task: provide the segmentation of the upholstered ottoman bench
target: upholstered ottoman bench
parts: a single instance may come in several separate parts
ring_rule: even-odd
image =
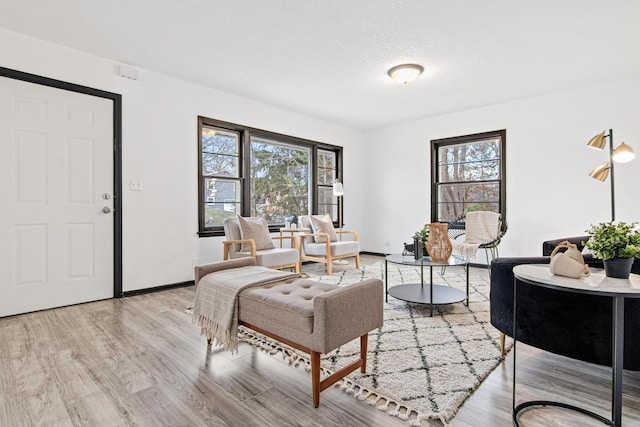
[[[230,331],[220,329],[220,322],[214,321],[225,307],[211,309],[219,304],[219,299],[213,298],[211,294],[217,294],[231,282],[238,281],[233,286],[240,288],[235,295],[236,306],[230,316],[236,316],[236,324],[247,327],[290,346],[310,354],[313,400],[314,407],[319,407],[319,393],[358,368],[365,373],[368,334],[371,330],[381,327],[383,323],[383,284],[381,280],[371,279],[343,287],[301,278],[296,274],[256,266],[254,258],[243,258],[201,266],[195,268],[196,298],[194,305],[194,318],[210,344],[212,340],[230,350],[237,348],[237,338],[232,326]],[[320,381],[320,356],[360,337],[360,357],[350,364]]]

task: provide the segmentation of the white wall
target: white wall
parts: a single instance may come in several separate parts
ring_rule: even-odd
[[[640,77],[632,79],[604,83],[576,90],[542,96],[435,117],[422,119],[366,132],[367,160],[379,173],[370,174],[367,188],[368,214],[360,228],[363,249],[370,251],[388,252],[386,242],[390,244],[390,251],[397,252],[421,225],[430,221],[430,140],[502,129],[507,129],[506,157],[507,213],[508,231],[499,249],[501,256],[540,256],[542,242],[549,239],[584,235],[588,224],[610,220],[610,181],[602,183],[589,177],[587,172],[608,160],[608,152],[590,149],[585,145],[591,137],[603,130],[613,129],[615,146],[624,140],[640,154],[640,121],[638,117],[638,103],[640,99]],[[615,165],[616,200],[616,219],[629,222],[640,220],[640,199],[636,196],[640,175],[640,157],[629,163]],[[480,252],[476,262],[484,262],[484,254]]]
[[[637,119],[637,103],[640,98],[640,77],[597,85],[577,90],[543,96],[399,124],[364,133],[359,131],[280,109],[142,69],[139,82],[117,76],[118,61],[98,57],[0,29],[1,66],[123,94],[123,265],[124,291],[192,280],[192,265],[221,259],[222,238],[197,238],[197,116],[201,115],[345,147],[345,225],[359,231],[363,251],[398,252],[420,226],[430,220],[430,140],[505,128],[507,132],[507,218],[509,230],[500,248],[501,256],[538,255],[543,240],[582,234],[590,223],[610,219],[609,182],[601,183],[588,177],[587,172],[607,160],[607,154],[588,149],[585,144],[592,135],[613,127],[616,144],[624,139],[640,153],[640,123]],[[640,202],[634,190],[640,180],[640,159],[616,167],[617,220],[640,220]],[[144,192],[133,192],[127,189],[131,179],[144,181]]]
[[[117,74],[118,61],[94,56],[5,30],[0,29],[1,66],[121,94],[123,99],[123,290],[128,291],[187,281],[193,279],[193,265],[222,259],[222,237],[197,238],[197,115],[204,116],[344,147],[345,189],[349,194],[345,201],[345,222],[349,225],[363,223],[364,185],[365,168],[360,160],[362,149],[362,132],[252,101],[142,69],[139,81],[126,80]],[[133,192],[128,189],[130,179],[143,181],[143,192]]]

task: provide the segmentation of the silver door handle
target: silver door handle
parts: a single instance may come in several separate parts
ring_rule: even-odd
[[[108,207],[106,206],[102,208],[102,212],[105,214],[109,214],[111,211],[112,210]]]

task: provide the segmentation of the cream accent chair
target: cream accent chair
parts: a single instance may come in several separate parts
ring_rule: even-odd
[[[299,235],[298,249],[300,253],[300,260],[303,261],[307,260],[326,264],[327,272],[328,276],[332,274],[332,260],[350,257],[355,257],[356,268],[360,268],[360,260],[359,256],[360,248],[357,231],[351,230],[335,230],[339,240],[335,242],[330,241],[328,233],[305,233]],[[312,224],[309,216],[299,216],[298,223],[301,228],[313,230]],[[321,236],[325,238],[323,243],[316,243],[314,236]],[[350,236],[349,240],[344,240],[342,236]],[[318,216],[318,218],[324,218],[324,216]]]
[[[485,249],[485,254],[489,276],[491,276],[492,260],[499,257],[498,246],[506,233],[508,228],[506,220],[498,213],[487,211],[473,211],[468,212],[457,218],[448,224],[448,234],[454,245],[454,252],[455,252],[466,258],[474,258],[478,249]],[[497,218],[495,221],[495,229],[491,229],[489,225],[493,223],[492,218]],[[464,235],[464,241],[460,242],[457,240]]]
[[[235,259],[246,257],[253,257],[256,261],[257,265],[275,269],[292,269],[299,274],[300,270],[300,259],[299,252],[296,246],[296,239],[292,236],[271,236],[271,240],[290,240],[291,244],[289,248],[282,248],[277,246],[272,249],[257,250],[255,241],[251,239],[242,239],[239,221],[237,217],[226,218],[223,223],[225,234],[227,240],[223,242],[224,248],[224,260]],[[251,251],[242,251],[243,242],[251,244]],[[254,217],[247,218],[254,221],[258,219]]]

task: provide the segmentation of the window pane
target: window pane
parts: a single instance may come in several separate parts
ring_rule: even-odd
[[[500,203],[500,186],[499,182],[490,182],[492,183],[446,184],[438,185],[438,221],[450,221],[459,217],[468,211],[485,210],[499,212]]]
[[[264,217],[269,224],[283,224],[285,217],[292,215],[307,215],[309,211],[309,188],[311,157],[311,152],[309,148],[299,147],[260,138],[251,137],[251,215]]]
[[[336,221],[338,218],[338,213],[337,198],[333,194],[333,186],[329,187],[318,187],[318,214],[321,215],[328,213],[332,219],[332,220]]]
[[[336,179],[336,155],[334,152],[322,150],[318,150],[318,185],[333,185]]]
[[[336,162],[337,156],[335,152],[326,150],[318,150],[318,169],[317,173],[318,187],[318,214],[322,215],[327,213],[331,216],[332,220],[336,221],[338,217],[338,203],[337,198],[333,194],[333,185],[336,181],[337,175]]]
[[[205,178],[205,227],[219,226],[223,224],[223,220],[228,217],[233,217],[240,213],[241,197],[241,190],[240,181],[236,180],[228,180],[216,178]]]
[[[329,214],[333,221],[337,221],[338,218],[337,205],[319,205],[318,208],[318,214],[320,215]]]
[[[500,212],[500,206],[498,202],[484,202],[480,205],[474,203],[453,202],[449,203],[442,203],[438,204],[438,222],[449,222],[461,217],[461,212],[466,212],[480,210],[487,211]]]
[[[438,174],[439,182],[451,182],[474,181],[489,180],[500,179],[500,139],[492,139],[482,141],[442,146],[438,150]]]
[[[202,131],[202,153],[203,175],[211,175],[237,177],[239,176],[239,135],[236,133],[203,126]]]

